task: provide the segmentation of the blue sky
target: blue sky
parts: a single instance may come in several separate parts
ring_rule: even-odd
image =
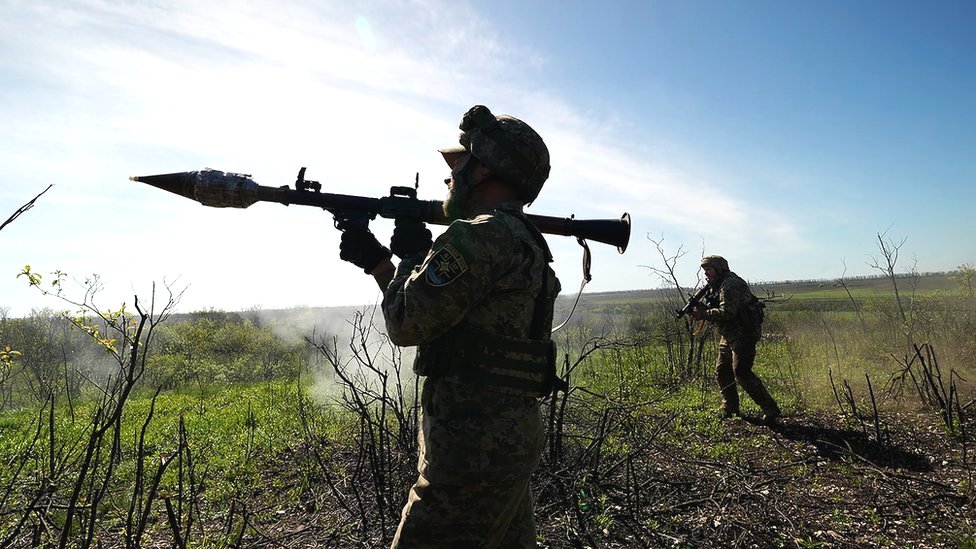
[[[552,177],[530,213],[588,218],[633,216],[633,237],[626,255],[594,243],[592,291],[656,288],[662,283],[646,266],[664,267],[651,238],[671,253],[684,249],[677,273],[686,285],[696,284],[698,256],[724,254],[738,273],[752,282],[872,274],[879,232],[900,244],[899,270],[946,271],[976,260],[972,207],[976,200],[976,4],[969,2],[484,2],[408,1],[384,2],[214,1],[86,1],[30,2],[0,0],[0,217],[4,218],[50,183],[56,184],[33,209],[0,232],[0,306],[16,316],[60,303],[40,297],[15,275],[28,263],[37,272],[66,271],[74,280],[100,274],[104,307],[147,295],[154,282],[184,288],[181,310],[366,304],[379,299],[373,281],[337,258],[338,237],[326,212],[261,203],[244,210],[216,210],[128,181],[127,176],[210,168],[250,173],[261,185],[289,185],[302,165],[331,192],[377,197],[421,174],[420,197],[442,199],[447,171],[435,149],[455,142],[460,115],[476,103],[527,120],[545,139],[552,153]],[[550,237],[566,293],[579,286],[581,252],[573,239]],[[393,223],[379,220],[373,231],[387,240]]]

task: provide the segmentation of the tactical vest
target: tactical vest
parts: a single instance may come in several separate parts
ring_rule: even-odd
[[[530,337],[524,338],[488,333],[466,325],[463,321],[435,340],[418,346],[413,368],[417,375],[442,378],[450,381],[471,383],[483,386],[487,390],[505,394],[529,397],[544,397],[564,383],[556,374],[556,347],[550,336],[552,327],[554,302],[560,288],[559,281],[548,263],[552,261],[551,253],[542,235],[535,226],[521,215],[515,215],[533,236],[546,256],[545,279],[535,301]]]
[[[753,294],[750,288],[747,303],[741,305],[734,319],[722,322],[719,326],[719,332],[731,340],[743,336],[753,337],[757,338],[761,337],[765,313],[765,303]],[[725,279],[713,287],[709,285],[709,290],[704,298],[705,305],[709,308],[716,308],[720,306],[720,288]]]

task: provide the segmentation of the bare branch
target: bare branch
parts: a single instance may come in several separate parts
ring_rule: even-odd
[[[0,224],[0,230],[1,230],[16,219],[22,214],[31,209],[34,205],[37,199],[48,191],[54,184],[49,184],[47,188],[46,188],[17,210],[2,224]]]
[[[680,299],[685,299],[680,282],[678,281],[675,269],[679,259],[687,254],[682,244],[677,249],[670,257],[665,250],[663,244],[664,240],[663,236],[658,240],[653,239],[648,235],[648,240],[653,243],[665,266],[664,270],[647,264],[642,266],[658,276],[665,283],[677,289]]]

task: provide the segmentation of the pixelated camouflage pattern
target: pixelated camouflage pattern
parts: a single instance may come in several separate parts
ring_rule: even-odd
[[[710,255],[702,258],[700,265],[702,268],[707,267],[713,267],[721,271],[729,271],[729,265],[727,261],[724,257],[717,255]]]
[[[766,413],[775,411],[778,416],[778,407],[774,399],[769,393],[761,380],[753,371],[756,354],[757,337],[742,337],[730,342],[722,341],[719,346],[719,350],[716,366],[716,375],[723,400],[723,409],[729,413],[737,413],[739,409],[739,399],[737,384],[741,386],[753,401]]]
[[[735,273],[730,271],[723,276],[716,287],[712,285],[706,295],[704,301],[708,307],[704,314],[705,319],[715,324],[723,342],[731,342],[743,337],[754,337],[758,339],[761,335],[761,326],[754,323],[747,313],[747,309],[756,299],[746,282]]]
[[[530,336],[537,296],[548,270],[546,255],[521,219],[521,202],[500,204],[493,212],[467,220],[456,220],[435,242],[423,261],[404,259],[384,295],[383,308],[388,334],[394,343],[405,347],[434,341],[462,321],[471,328],[489,333],[522,338]],[[544,438],[544,429],[537,399],[493,392],[478,384],[430,376],[423,383],[418,470],[421,476],[410,495],[414,500],[405,511],[404,531],[441,530],[440,526],[484,522],[484,516],[496,517],[498,498],[489,494],[525,485],[540,461]],[[432,261],[450,246],[449,257],[457,253],[465,266],[462,272],[429,278],[428,269],[442,269]],[[469,544],[402,544],[406,547],[484,547],[483,528],[459,531]],[[529,516],[514,529],[522,529],[531,519],[531,510],[519,514]],[[451,532],[431,531],[430,536],[452,536]],[[421,502],[430,493],[430,505]]]
[[[431,483],[422,475],[411,489],[392,547],[396,549],[493,548],[523,548],[536,547],[536,531],[533,513],[533,501],[528,481],[502,485],[471,485],[457,486]]]
[[[735,273],[730,271],[723,275],[716,287],[711,287],[704,300],[708,307],[703,317],[715,324],[721,337],[716,365],[716,376],[723,400],[723,411],[727,413],[739,413],[738,385],[742,387],[749,396],[765,412],[778,411],[777,405],[759,377],[753,371],[757,343],[761,335],[761,325],[755,322],[749,310],[757,300],[747,283]],[[710,259],[709,265],[718,267],[726,261],[719,256],[710,256],[702,260],[702,266],[706,265],[705,259]],[[716,264],[715,257],[721,260]]]
[[[499,205],[493,212],[454,222],[434,242],[430,251],[420,265],[408,259],[398,265],[394,278],[385,292],[383,306],[389,336],[396,345],[413,346],[433,340],[464,320],[467,325],[481,331],[515,337],[528,337],[535,308],[535,298],[543,283],[547,265],[545,253],[536,242],[523,221],[515,216],[522,216],[519,202],[507,202]],[[450,250],[449,256],[459,255],[458,263],[464,263],[464,271],[444,284],[446,266],[435,260],[445,256],[444,250]],[[437,271],[438,277],[427,277],[428,270]]]
[[[535,300],[548,266],[545,256],[522,221],[515,217],[521,213],[518,203],[504,203],[492,213],[454,222],[434,243],[431,250],[420,265],[402,261],[385,294],[383,305],[388,335],[396,345],[407,346],[432,342],[463,321],[467,327],[483,332],[516,337],[529,337],[535,309]],[[421,444],[420,471],[432,481],[459,484],[482,482],[501,484],[527,479],[537,465],[544,436],[537,399],[497,393],[477,384],[436,377],[425,380],[420,438]],[[434,260],[449,248],[460,255],[467,268],[445,285],[439,276],[433,285],[426,271],[441,268]]]
[[[499,115],[495,117],[503,131],[510,136],[514,145],[528,163],[528,167],[515,160],[505,147],[488,133],[478,127],[461,133],[459,139],[461,147],[441,149],[442,152],[456,152],[467,151],[504,180],[515,187],[521,200],[527,204],[535,200],[548,177],[551,169],[549,151],[540,135],[524,121],[509,115]]]

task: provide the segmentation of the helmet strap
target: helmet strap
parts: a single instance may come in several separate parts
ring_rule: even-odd
[[[457,171],[454,178],[457,183],[469,189],[473,189],[491,180],[499,178],[494,173],[490,173],[479,180],[474,180],[474,173],[478,166],[481,162],[470,153]]]

